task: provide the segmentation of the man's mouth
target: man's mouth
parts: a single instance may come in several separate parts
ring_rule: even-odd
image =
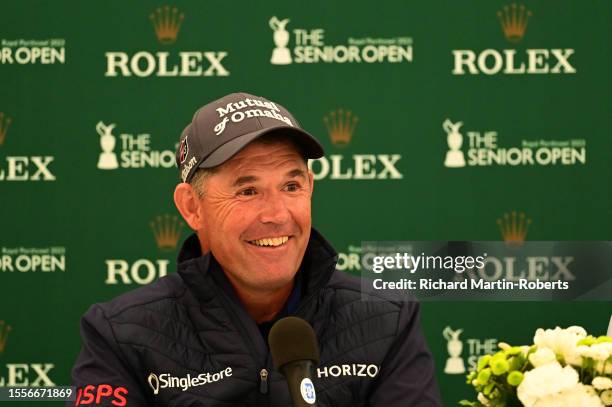
[[[289,239],[289,236],[281,236],[277,237],[272,237],[246,241],[250,244],[261,247],[276,247],[284,245]]]

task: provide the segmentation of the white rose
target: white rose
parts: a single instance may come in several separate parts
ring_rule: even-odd
[[[566,363],[581,367],[582,360],[577,350],[577,342],[586,337],[588,333],[581,327],[573,326],[566,329],[563,329],[557,326],[554,330],[548,329],[546,330],[538,329],[534,337],[534,343],[539,347],[546,347],[550,349],[558,355],[563,357]]]
[[[570,366],[563,367],[556,361],[535,368],[525,373],[523,380],[517,389],[517,395],[519,399],[525,407],[532,407],[541,400],[549,396],[553,396],[562,391],[571,389],[578,384],[578,373]]]
[[[589,395],[598,395],[598,393],[594,388],[592,385],[583,385],[585,390],[586,390]]]
[[[598,395],[593,390],[591,386],[587,386],[582,384],[579,384],[572,389],[566,392],[561,393],[560,397],[564,397],[565,405],[568,407],[584,406],[585,407],[604,407]]]
[[[592,382],[592,386],[596,389],[599,390],[603,390],[612,389],[612,379],[605,377],[595,377]]]
[[[603,361],[607,360],[611,355],[612,357],[612,343],[606,342],[604,343],[598,343],[590,346],[594,349],[594,359],[599,361]]]
[[[537,403],[537,407],[603,407],[602,402],[597,394],[593,394],[592,387],[581,384],[578,384],[573,387],[560,392],[556,394],[552,394],[540,399]]]
[[[556,361],[556,356],[554,352],[548,348],[539,348],[529,356],[529,360],[534,367],[538,367],[546,364],[551,363]]]
[[[583,338],[585,338],[587,336],[587,332],[583,327],[577,326],[571,326],[567,328],[566,331],[578,336],[580,336]]]
[[[607,360],[612,352],[612,344],[608,343],[600,343],[589,346],[579,346],[577,349],[579,354],[583,357],[594,359],[596,361],[603,361]]]

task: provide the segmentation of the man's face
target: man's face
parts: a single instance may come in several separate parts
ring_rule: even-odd
[[[204,180],[204,195],[200,201],[201,228],[198,232],[204,250],[210,250],[221,265],[233,285],[239,289],[275,291],[291,282],[301,263],[309,239],[311,224],[311,209],[312,177],[297,149],[289,141],[280,141],[270,144],[253,142]]]

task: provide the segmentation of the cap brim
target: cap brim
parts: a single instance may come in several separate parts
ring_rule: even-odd
[[[278,127],[267,128],[254,132],[239,136],[223,144],[202,161],[198,168],[212,168],[224,163],[253,141],[261,136],[271,134],[286,134],[289,140],[295,141],[300,147],[301,151],[306,158],[313,159],[322,157],[324,153],[323,147],[312,135],[298,128],[290,126],[276,126]]]

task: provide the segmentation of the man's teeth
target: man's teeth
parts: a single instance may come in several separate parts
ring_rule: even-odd
[[[250,243],[251,243],[258,246],[279,246],[287,242],[289,238],[288,236],[281,236],[283,237],[267,238],[250,241]]]

